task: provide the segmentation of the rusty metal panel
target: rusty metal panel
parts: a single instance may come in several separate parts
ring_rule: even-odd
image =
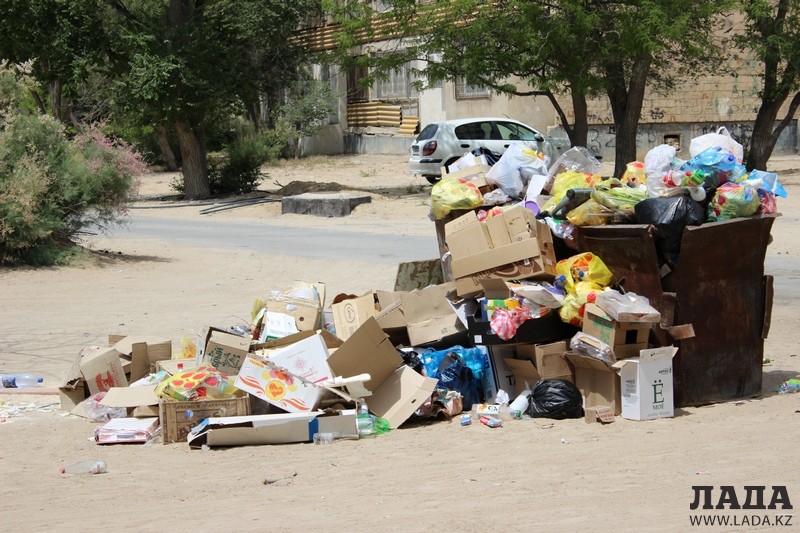
[[[598,256],[613,273],[618,283],[623,280],[624,290],[646,296],[657,310],[662,291],[658,261],[654,244],[647,225],[610,225],[583,227],[579,228],[577,241],[582,251],[588,251]]]
[[[761,394],[764,320],[767,315],[767,292],[764,280],[764,258],[774,217],[740,218],[739,219],[687,228],[683,235],[680,254],[672,279],[677,297],[675,323],[694,325],[695,337],[675,342],[680,349],[674,361],[675,400],[677,406],[698,405]]]

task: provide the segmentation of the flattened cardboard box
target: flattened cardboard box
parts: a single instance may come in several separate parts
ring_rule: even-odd
[[[217,418],[209,418],[193,429],[188,438],[189,446],[195,450],[205,445],[211,446],[261,445],[268,444],[280,444],[302,442],[312,442],[314,433],[337,433],[343,438],[357,438],[356,417],[356,410],[344,410],[336,413],[328,413],[321,411],[302,413],[287,413]]]
[[[438,380],[422,376],[406,365],[387,335],[380,327],[374,318],[369,318],[348,340],[329,357],[328,364],[335,375],[345,377],[355,376],[364,373],[370,374],[371,379],[364,383],[364,387],[373,394],[365,399],[372,413],[387,420],[391,428],[397,428],[411,416],[432,394]]]
[[[620,380],[617,372],[602,361],[593,357],[580,355],[569,351],[565,356],[574,367],[575,385],[581,392],[584,399],[584,409],[602,406],[606,406],[612,409],[615,415],[619,415],[621,411],[621,397]]]

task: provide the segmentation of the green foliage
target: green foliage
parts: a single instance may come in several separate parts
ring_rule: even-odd
[[[4,121],[0,128],[0,263],[61,261],[65,248],[72,247],[71,239],[91,225],[102,228],[117,221],[124,208],[135,174],[146,170],[140,159],[122,143],[109,141],[96,127],[83,131],[71,141],[67,139],[62,125],[50,117],[28,113],[10,104],[13,100],[4,89],[0,96]],[[7,81],[13,74],[7,69],[0,69],[1,88],[7,89],[14,86]]]
[[[299,140],[304,136],[312,136],[327,124],[328,118],[336,109],[338,97],[333,91],[328,82],[315,80],[307,72],[288,86],[286,102],[278,109],[279,121],[291,128],[292,136],[295,141],[295,156],[299,156]]]

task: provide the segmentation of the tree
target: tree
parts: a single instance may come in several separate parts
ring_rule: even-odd
[[[394,0],[390,11],[379,14],[369,10],[356,11],[349,2],[336,19],[342,24],[339,53],[344,62],[352,47],[378,35],[388,35],[396,45],[373,55],[363,54],[352,60],[374,68],[373,79],[411,59],[428,61],[418,73],[429,82],[464,79],[469,83],[488,87],[499,93],[513,95],[545,95],[552,102],[573,144],[585,144],[588,121],[586,99],[597,94],[605,94],[611,106],[616,134],[616,174],[621,175],[627,163],[636,158],[636,136],[645,90],[649,86],[658,91],[669,91],[677,79],[699,74],[715,67],[719,47],[711,40],[717,19],[730,5],[730,1],[662,0],[557,0],[547,3],[518,0],[466,0],[422,5],[412,0]],[[561,102],[564,94],[569,94],[575,120],[573,125],[569,124]]]
[[[761,102],[754,124],[745,161],[748,170],[757,169],[766,170],[768,161],[781,134],[790,123],[800,106],[800,0],[743,0],[742,7],[745,17],[745,32],[736,39],[741,47],[750,51],[762,66],[762,87],[760,92]],[[780,110],[790,97],[789,105],[784,116],[776,123]]]
[[[185,196],[194,199],[207,197],[210,193],[206,139],[209,126],[236,114],[244,114],[256,104],[260,90],[271,87],[274,79],[285,80],[296,71],[297,62],[303,57],[290,38],[304,13],[315,3],[310,0],[287,2],[276,0],[172,0],[156,3],[143,1],[124,3],[118,0],[107,0],[118,14],[114,21],[118,54],[127,58],[127,68],[120,72],[118,99],[128,111],[158,117],[157,125],[168,125],[175,129],[182,158]]]
[[[287,101],[279,108],[278,113],[281,118],[287,122],[294,134],[295,139],[294,154],[295,158],[299,158],[301,151],[301,141],[304,136],[313,136],[326,124],[329,117],[336,109],[337,98],[328,82],[315,80],[308,73],[291,83],[287,91]]]

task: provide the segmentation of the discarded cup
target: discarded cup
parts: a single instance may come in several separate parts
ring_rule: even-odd
[[[107,465],[105,461],[101,460],[89,460],[77,462],[65,467],[61,467],[60,472],[62,474],[98,474],[107,473]]]

